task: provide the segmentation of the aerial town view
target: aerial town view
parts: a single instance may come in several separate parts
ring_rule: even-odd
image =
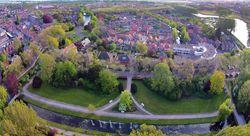
[[[250,0],[244,0],[89,0],[0,0],[0,136],[167,136],[250,136],[250,84]]]

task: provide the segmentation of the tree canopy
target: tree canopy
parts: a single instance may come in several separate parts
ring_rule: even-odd
[[[148,46],[147,45],[140,42],[139,42],[136,47],[136,50],[143,55],[145,55],[146,54],[148,50]]]
[[[59,86],[63,87],[68,86],[72,83],[72,79],[76,76],[77,72],[75,65],[72,62],[68,61],[63,61],[65,62],[61,62],[57,63],[55,69],[53,73],[52,83],[55,87],[59,87]]]
[[[40,118],[37,116],[35,111],[25,105],[23,102],[16,101],[4,109],[4,114],[3,119],[0,124],[1,124],[2,130],[4,135],[29,136],[27,135],[38,136],[44,135],[35,127],[37,127],[37,123],[41,122]]]
[[[46,53],[43,54],[42,53],[39,59],[40,66],[41,70],[41,78],[45,81],[50,82],[51,80],[51,76],[53,75],[53,71],[56,64],[55,58],[52,56]]]
[[[219,113],[218,120],[221,121],[225,121],[229,115],[233,112],[234,107],[231,103],[230,99],[229,98],[227,99],[220,105],[219,109]]]
[[[156,127],[151,125],[142,124],[139,129],[136,130],[132,130],[132,131],[129,136],[166,136],[166,134],[165,134],[161,131],[156,129]]]
[[[173,89],[174,87],[174,83],[173,76],[170,70],[168,65],[165,63],[157,63],[159,64],[155,65],[153,72],[154,76],[151,79],[151,85],[152,89],[165,95],[169,94]]]
[[[131,110],[132,106],[132,102],[133,103],[131,96],[132,97],[131,93],[127,90],[126,90],[122,92],[120,97],[119,110],[120,111],[126,111]]]
[[[211,85],[210,90],[211,93],[215,94],[219,94],[223,92],[224,85],[225,75],[222,71],[215,71],[211,77],[210,78]]]
[[[243,109],[245,109],[249,106],[250,102],[250,80],[247,80],[241,87],[238,93],[238,97],[237,97],[239,102]]]
[[[218,136],[249,136],[250,132],[250,124],[246,124],[248,125],[241,126],[227,127],[219,132],[219,133],[215,135]]]
[[[99,74],[99,76],[98,83],[99,83],[101,88],[104,93],[111,93],[115,90],[116,90],[119,83],[117,79],[117,76],[115,75],[116,74],[106,69],[102,70],[101,70]]]

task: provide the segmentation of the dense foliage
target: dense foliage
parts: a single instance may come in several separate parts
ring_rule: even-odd
[[[132,130],[132,131],[129,136],[167,136],[161,131],[156,129],[156,127],[151,125],[142,124],[139,129],[135,130]]]
[[[132,97],[131,93],[127,90],[126,90],[122,92],[120,97],[119,110],[120,111],[125,111],[123,112],[128,111],[132,109],[132,104],[133,102],[131,97]]]

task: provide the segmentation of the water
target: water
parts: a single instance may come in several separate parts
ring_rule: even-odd
[[[236,22],[235,30],[231,33],[247,48],[249,48],[248,44],[249,36],[248,30],[246,22],[243,22],[245,21],[239,19],[235,19],[235,24]],[[195,14],[194,15],[201,18],[210,18],[214,19],[219,18],[219,16],[213,15],[196,14]]]
[[[115,133],[120,132],[125,134],[129,134],[133,129],[138,129],[140,126],[140,124],[134,123],[125,123],[106,121],[87,119],[82,118],[73,116],[65,115],[47,110],[30,104],[27,104],[30,106],[37,112],[38,116],[39,116],[44,119],[50,121],[78,128],[81,128],[89,130],[95,130],[105,132]],[[181,125],[156,125],[157,128],[162,130],[165,133],[169,135],[170,134],[175,134],[173,135],[180,134],[205,134],[210,133],[210,129],[209,129],[211,124],[207,123],[208,124],[201,124]]]

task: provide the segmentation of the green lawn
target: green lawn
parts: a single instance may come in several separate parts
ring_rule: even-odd
[[[154,92],[149,90],[142,82],[143,81],[134,81],[137,86],[138,89],[136,94],[135,95],[136,98],[139,103],[144,103],[146,109],[154,113],[163,114],[181,114],[196,113],[200,113],[211,112],[216,111],[221,103],[225,100],[226,96],[224,94],[217,96],[212,97],[214,98],[207,99],[193,98],[187,99],[183,99],[176,101],[171,101],[160,95]]]
[[[113,117],[103,116],[97,116],[93,114],[89,114],[80,112],[76,112],[65,109],[63,109],[56,107],[50,106],[46,104],[42,103],[39,102],[25,97],[23,100],[29,103],[45,109],[59,113],[63,114],[68,115],[85,118],[100,120],[119,122],[126,123],[136,123],[145,124],[143,123],[149,124],[168,125],[184,124],[188,124],[207,123],[213,123],[217,121],[217,117],[206,118],[190,119],[172,119],[154,120],[136,119],[117,118]]]
[[[95,107],[99,107],[108,103],[110,101],[108,100],[114,99],[118,96],[118,92],[110,95],[97,94],[89,90],[77,88],[69,88],[65,89],[59,88],[55,88],[49,85],[45,84],[43,84],[41,88],[37,89],[35,89],[31,87],[29,88],[30,92],[34,93],[41,96],[51,99],[59,101],[66,103],[83,106],[86,106],[86,108],[89,104],[93,104]]]

